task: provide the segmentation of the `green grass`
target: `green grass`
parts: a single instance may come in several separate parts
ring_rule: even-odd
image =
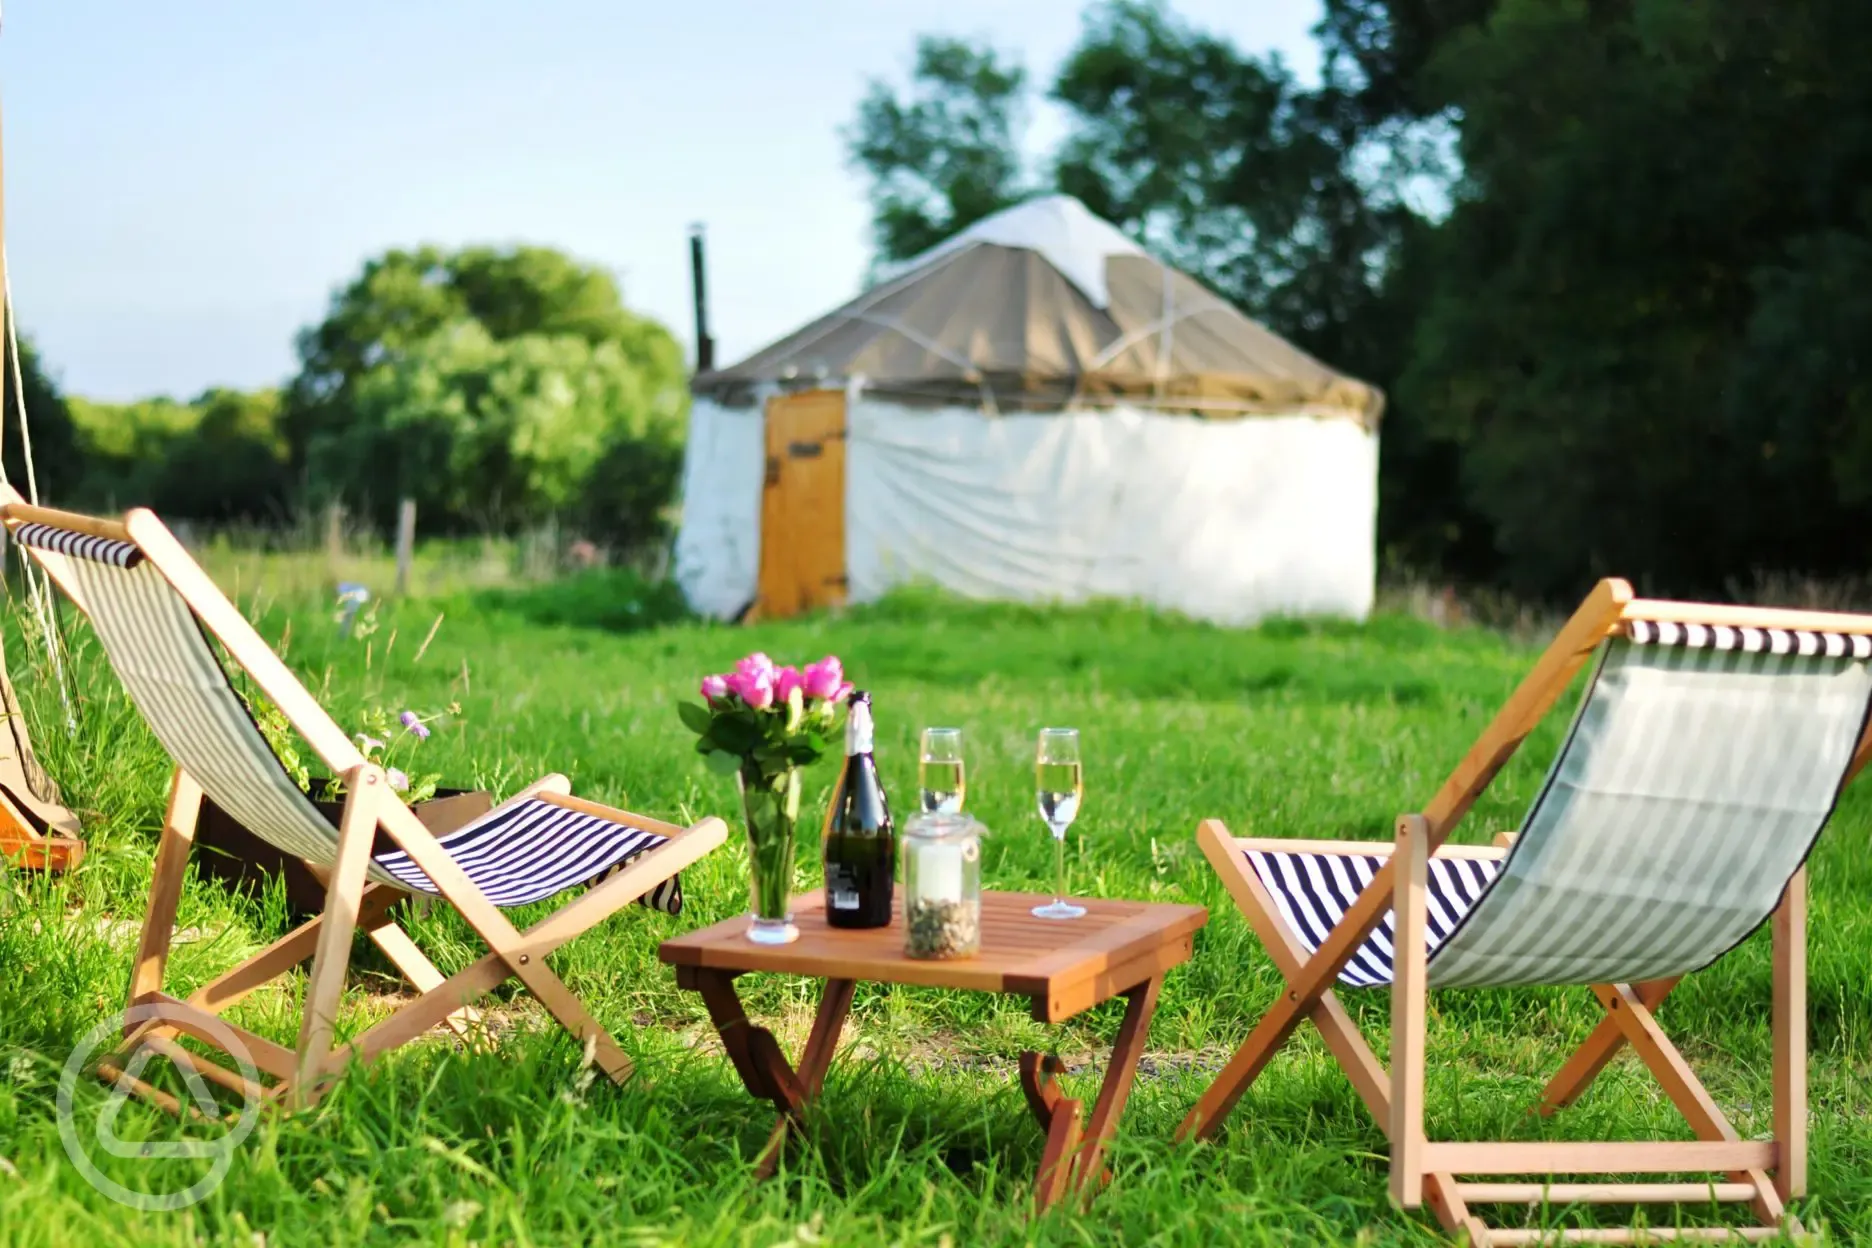
[[[1281,622],[1230,632],[1122,607],[1061,611],[964,604],[912,594],[847,614],[740,630],[683,620],[669,597],[616,574],[387,606],[367,640],[338,640],[327,607],[301,596],[261,596],[260,622],[342,718],[374,705],[463,703],[464,716],[423,748],[448,781],[511,791],[547,769],[568,771],[579,793],[678,821],[733,813],[732,785],[703,771],[671,709],[699,677],[758,647],[787,662],[837,652],[877,701],[880,768],[902,806],[914,798],[914,734],[926,723],[960,724],[968,736],[971,808],[991,830],[984,877],[995,888],[1043,888],[1052,856],[1032,807],[1031,748],[1038,727],[1071,723],[1084,732],[1087,802],[1071,843],[1075,888],[1086,893],[1200,902],[1213,912],[1192,962],[1170,975],[1113,1159],[1116,1180],[1089,1212],[1028,1218],[1039,1140],[1010,1075],[1021,1048],[1054,1047],[1075,1067],[1068,1090],[1089,1097],[1119,1014],[1111,1005],[1049,1032],[1011,1000],[904,988],[863,988],[813,1136],[775,1183],[751,1183],[748,1165],[772,1119],[740,1089],[695,999],[654,959],[657,941],[745,908],[745,855],[733,844],[688,873],[688,910],[676,920],[632,908],[556,954],[554,965],[638,1061],[639,1076],[621,1089],[579,1073],[579,1056],[521,991],[501,994],[499,1050],[472,1054],[432,1038],[345,1082],[310,1115],[264,1119],[219,1190],[186,1214],[136,1214],[100,1196],[65,1158],[54,1120],[58,1070],[78,1037],[119,1008],[167,776],[160,751],[83,642],[77,660],[83,730],[74,741],[16,638],[8,645],[42,755],[86,820],[93,852],[75,879],[0,881],[0,1083],[0,1244],[456,1244],[1435,1243],[1434,1223],[1387,1204],[1383,1138],[1310,1033],[1274,1062],[1213,1146],[1173,1147],[1173,1128],[1278,989],[1278,979],[1192,842],[1197,819],[1220,815],[1239,834],[1387,838],[1395,814],[1422,804],[1530,662],[1532,650],[1498,636],[1383,615],[1365,626]],[[1872,862],[1868,797],[1851,793],[1812,862],[1813,1194],[1802,1215],[1844,1241],[1872,1234]],[[1431,1001],[1430,1129],[1441,1136],[1597,1139],[1686,1132],[1642,1069],[1623,1058],[1577,1108],[1546,1125],[1524,1113],[1541,1084],[1597,1019],[1588,992],[1441,993]],[[1768,1130],[1767,947],[1760,936],[1674,995],[1661,1015],[1745,1136]],[[192,879],[170,975],[184,991],[275,938],[286,927],[278,895],[250,903]],[[1559,721],[1544,725],[1464,824],[1462,840],[1514,825],[1558,739]],[[811,983],[757,976],[742,982],[749,1009],[796,1047],[811,1014]],[[353,1031],[391,1006],[398,986],[369,945],[360,945],[344,1025]],[[411,929],[447,970],[479,952],[461,922],[438,912]],[[289,1043],[295,998],[264,992],[236,1007],[235,1021]],[[125,1184],[184,1186],[201,1163],[127,1160],[107,1168]],[[168,1140],[190,1129],[131,1105],[118,1130]],[[1383,994],[1345,994],[1382,1053],[1388,1004]],[[104,1090],[84,1081],[79,1108],[95,1114]],[[833,772],[823,763],[807,789],[821,803]],[[415,654],[439,612],[444,619],[419,663]],[[801,882],[818,873],[803,849]]]

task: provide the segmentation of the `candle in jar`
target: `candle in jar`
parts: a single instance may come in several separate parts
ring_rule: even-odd
[[[938,843],[919,846],[917,850],[915,895],[918,900],[926,902],[961,901],[963,893],[963,845]]]

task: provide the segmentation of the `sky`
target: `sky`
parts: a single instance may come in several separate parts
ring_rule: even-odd
[[[278,384],[294,372],[293,340],[368,257],[392,246],[536,243],[561,248],[618,276],[628,306],[661,319],[687,345],[693,338],[686,234],[693,221],[707,226],[711,326],[719,363],[735,360],[852,296],[871,257],[864,178],[848,168],[841,135],[871,79],[905,82],[918,33],[983,37],[1018,57],[1044,86],[1081,32],[1082,0],[530,0],[178,0],[10,0],[0,30],[6,248],[18,320],[66,391],[104,400]],[[1318,0],[1172,0],[1177,14],[1251,52],[1278,51],[1303,78],[1317,74]],[[1064,128],[1056,109],[1037,104],[1024,142],[1043,153]]]

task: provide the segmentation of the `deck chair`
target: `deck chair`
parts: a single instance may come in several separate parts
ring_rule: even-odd
[[[86,848],[76,816],[63,805],[57,787],[37,760],[3,654],[0,650],[0,715],[5,721],[5,731],[0,733],[0,862],[25,870],[53,873],[74,870],[82,861]]]
[[[20,869],[50,874],[72,871],[82,862],[86,848],[76,816],[63,806],[58,790],[35,757],[15,692],[0,653],[0,714],[6,721],[7,731],[0,733],[0,862]]]
[[[681,907],[680,871],[723,843],[727,827],[713,817],[686,829],[571,797],[564,776],[550,775],[478,819],[439,838],[429,831],[152,512],[134,509],[117,522],[31,507],[0,485],[0,516],[12,536],[88,617],[121,682],[176,765],[128,998],[147,1020],[127,1025],[124,1046],[99,1070],[105,1076],[179,1113],[181,1102],[135,1076],[154,1053],[257,1101],[310,1105],[353,1060],[363,1064],[451,1019],[460,1022],[469,1003],[514,976],[578,1040],[607,1075],[621,1083],[632,1067],[622,1049],[546,964],[547,954],[635,900],[674,914]],[[164,969],[195,825],[205,795],[261,839],[306,862],[326,883],[324,912],[183,1000],[164,992]],[[346,796],[338,828],[322,817],[280,764],[234,688],[213,642],[273,703],[322,761],[344,780]],[[356,928],[369,931],[421,995],[335,1050],[334,1025]],[[390,916],[391,907],[413,895],[438,898],[453,905],[489,948],[487,955],[446,979]],[[289,1050],[218,1018],[231,1004],[311,959],[296,1050]],[[267,1086],[174,1044],[185,1035],[231,1055],[238,1040]],[[545,900],[584,884],[583,893],[522,933],[500,911]],[[373,848],[380,829],[391,849]]]
[[[1806,1188],[1805,859],[1847,781],[1868,759],[1872,673],[1872,617],[1640,600],[1622,580],[1598,584],[1423,811],[1399,818],[1393,844],[1233,838],[1217,820],[1201,824],[1197,840],[1285,979],[1287,987],[1181,1125],[1179,1139],[1212,1133],[1301,1021],[1311,1021],[1390,1140],[1391,1195],[1407,1209],[1428,1202],[1444,1228],[1474,1244],[1764,1240],[1800,1228],[1785,1207]],[[1543,1114],[1571,1103],[1623,1045],[1632,1046],[1697,1137],[1689,1142],[1430,1142],[1423,1127],[1426,988],[1590,985],[1606,1017],[1545,1091]],[[1652,1015],[1677,979],[1718,959],[1765,922],[1772,922],[1773,1139],[1741,1139]],[[1597,663],[1568,735],[1520,829],[1487,846],[1447,845],[1452,829],[1586,663]],[[1490,1229],[1470,1208],[1493,1203],[1704,1203],[1713,1198],[1751,1204],[1757,1226],[1650,1229]],[[1387,1075],[1333,990],[1388,985],[1391,993],[1391,1064]],[[1553,1175],[1665,1175],[1704,1174],[1695,1182],[1551,1182]]]

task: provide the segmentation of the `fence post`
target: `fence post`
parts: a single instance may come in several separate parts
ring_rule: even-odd
[[[404,498],[399,505],[395,552],[396,562],[395,593],[400,597],[407,593],[412,561],[415,535],[416,505],[414,499]]]
[[[343,551],[343,528],[344,508],[340,502],[334,501],[326,506],[325,543],[329,572],[334,581],[341,579],[341,563]]]

